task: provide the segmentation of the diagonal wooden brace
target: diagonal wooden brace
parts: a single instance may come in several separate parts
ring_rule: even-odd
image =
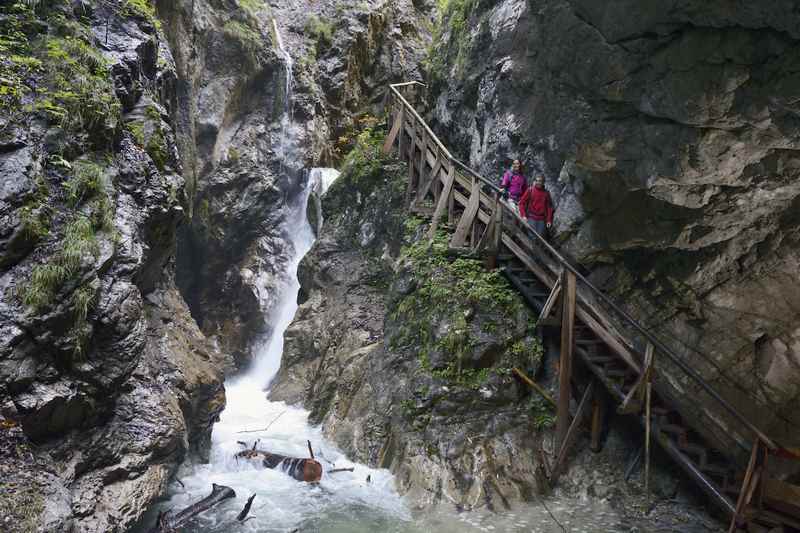
[[[478,211],[480,203],[480,183],[473,179],[472,184],[472,191],[467,205],[460,219],[455,232],[450,242],[450,248],[459,248],[465,245],[467,236],[470,232]]]
[[[652,343],[648,343],[645,353],[644,367],[637,380],[626,396],[622,403],[617,410],[618,414],[631,414],[640,412],[644,402],[645,390],[645,384],[652,380],[654,356],[654,347]]]

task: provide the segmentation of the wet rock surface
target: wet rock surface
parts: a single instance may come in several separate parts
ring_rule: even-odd
[[[171,116],[176,75],[173,62],[149,13],[124,13],[100,6],[78,6],[76,13],[60,2],[42,2],[34,10],[19,2],[2,7],[2,30],[17,55],[2,59],[4,72],[14,83],[16,105],[5,98],[0,109],[2,246],[0,250],[0,462],[0,527],[5,531],[123,531],[162,493],[169,478],[188,453],[205,454],[212,424],[224,406],[223,369],[231,364],[199,331],[174,284],[175,233],[185,216],[186,196]]]
[[[637,451],[635,421],[624,419],[614,420],[601,455],[588,452],[588,434],[578,438],[555,494],[550,494],[542,473],[542,456],[553,462],[552,412],[543,400],[510,375],[510,366],[518,366],[554,389],[553,351],[543,353],[535,336],[528,329],[530,316],[520,307],[518,317],[507,309],[495,310],[487,300],[470,307],[467,297],[457,293],[458,278],[439,278],[449,268],[467,269],[468,263],[443,260],[432,270],[426,270],[438,248],[416,247],[426,225],[419,219],[408,219],[403,207],[405,168],[390,160],[375,168],[359,147],[341,176],[322,200],[325,225],[300,267],[301,305],[287,333],[280,371],[271,388],[270,399],[301,404],[310,411],[310,421],[321,424],[325,434],[353,459],[394,472],[398,489],[434,525],[438,513],[464,512],[458,529],[448,522],[444,530],[520,530],[559,531],[541,503],[557,508],[559,519],[571,521],[570,527],[614,531],[659,531],[677,527],[682,531],[719,531],[717,520],[703,512],[690,485],[675,476],[669,461],[655,455],[651,472],[652,500],[644,494],[641,467],[627,481],[623,473]],[[448,300],[447,312],[437,312],[438,294],[457,294],[463,301]],[[483,274],[474,274],[473,288],[486,283]],[[499,291],[491,296],[503,302],[506,293]],[[444,284],[430,283],[430,278],[449,280]],[[450,363],[457,362],[463,366],[457,371]],[[368,239],[362,228],[371,226]]]
[[[416,7],[410,2],[369,1],[355,5],[338,2],[275,2],[253,8],[232,7],[234,13],[205,4],[184,1],[159,5],[174,50],[180,79],[189,81],[178,89],[179,114],[188,131],[180,143],[186,152],[195,155],[192,223],[181,231],[178,259],[179,285],[202,330],[233,355],[240,366],[249,363],[259,342],[269,333],[265,324],[275,304],[275,288],[291,251],[286,248],[287,236],[281,233],[287,201],[299,194],[305,178],[304,169],[317,164],[334,164],[341,156],[335,138],[349,144],[359,116],[380,111],[387,82],[420,77],[419,68],[430,35],[415,23],[430,16],[431,6]],[[261,42],[251,51],[253,60],[247,61],[239,34],[230,30],[233,23],[245,23]],[[292,78],[287,81],[286,59],[278,48],[279,39],[293,61]]]
[[[556,201],[557,241],[592,272],[592,279],[662,338],[730,402],[785,445],[797,445],[797,405],[800,388],[796,325],[799,296],[792,278],[798,264],[797,177],[798,129],[796,107],[797,12],[789,3],[657,2],[569,0],[507,1],[494,3],[470,2],[452,10],[436,46],[443,53],[432,67],[431,118],[451,147],[487,176],[499,175],[513,157],[525,160],[528,174],[544,173]],[[704,430],[719,420],[730,429],[737,426],[693,384],[665,365],[669,381],[663,383]],[[749,445],[751,436],[743,432],[733,438]]]

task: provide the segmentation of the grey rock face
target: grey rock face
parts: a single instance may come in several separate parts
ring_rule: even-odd
[[[477,4],[462,32],[447,30],[437,48],[446,55],[432,73],[438,80],[430,96],[432,117],[451,147],[470,147],[459,154],[488,176],[498,175],[511,158],[523,158],[529,174],[544,173],[556,202],[556,235],[567,251],[592,270],[592,279],[662,338],[743,413],[786,445],[798,445],[796,404],[800,398],[800,353],[796,348],[799,295],[792,277],[799,261],[797,208],[800,195],[796,156],[800,134],[796,118],[798,13],[791,2],[657,2],[570,0],[509,1]],[[694,385],[665,367],[668,380],[663,383],[705,429],[719,421],[732,428],[737,426]],[[735,439],[746,443],[752,436],[741,433]]]
[[[178,284],[202,330],[234,356],[238,366],[249,363],[254,345],[268,333],[266,324],[275,303],[274,290],[290,254],[280,229],[285,218],[284,205],[301,191],[305,178],[302,169],[316,165],[337,163],[341,156],[333,139],[352,136],[356,119],[365,113],[378,114],[387,82],[420,77],[418,70],[429,36],[416,22],[430,16],[430,6],[415,7],[411,2],[370,1],[357,4],[279,1],[253,12],[234,7],[224,11],[204,2],[183,2],[162,2],[161,9],[182,82],[178,91],[178,121],[186,126],[178,139],[186,161],[191,154],[196,162],[191,169],[193,222],[181,230],[178,257]],[[240,38],[224,29],[232,22],[247,19],[264,40],[253,61],[245,61]],[[273,23],[294,63],[291,103],[287,105],[285,60],[277,49]]]
[[[87,27],[63,14],[85,38],[84,45],[106,61],[95,61],[109,72],[109,95],[119,105],[121,122],[109,119],[95,131],[80,130],[85,124],[69,128],[32,111],[0,114],[4,131],[0,156],[0,332],[0,479],[0,527],[5,531],[125,531],[165,489],[167,481],[188,453],[206,454],[212,425],[224,405],[223,368],[231,363],[199,332],[173,282],[176,230],[185,217],[184,183],[170,119],[175,83],[174,64],[154,26],[143,17],[125,17],[100,6],[87,16]],[[42,39],[54,32],[51,21],[40,23]],[[50,271],[59,276],[51,286],[40,280]]]

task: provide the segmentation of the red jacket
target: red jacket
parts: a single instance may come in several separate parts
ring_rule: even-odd
[[[552,223],[554,210],[553,203],[549,192],[545,189],[541,189],[535,186],[526,189],[519,202],[520,215],[524,218],[529,218],[535,220],[544,220],[548,223]]]

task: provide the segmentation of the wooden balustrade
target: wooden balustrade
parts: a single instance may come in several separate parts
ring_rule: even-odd
[[[732,528],[742,520],[753,497],[768,482],[763,460],[753,460],[779,448],[768,437],[738,412],[680,358],[597,289],[551,246],[533,232],[512,205],[502,200],[497,186],[454,158],[404,95],[422,86],[418,82],[391,85],[387,103],[391,124],[383,149],[386,154],[394,149],[408,165],[407,204],[412,212],[431,218],[427,239],[433,240],[443,220],[452,230],[449,247],[458,253],[484,257],[489,268],[496,268],[501,251],[513,258],[550,294],[536,304],[522,282],[508,276],[526,298],[540,309],[540,324],[561,324],[561,351],[556,436],[559,444],[558,459],[553,469],[553,482],[563,467],[563,462],[586,410],[592,408],[592,449],[598,450],[606,397],[621,402],[620,413],[638,416],[645,430],[648,459],[651,431],[664,449],[719,506],[733,516]],[[725,435],[738,442],[740,433],[715,418],[675,422],[669,418],[675,411],[668,391],[659,383],[655,363],[656,351],[681,372],[736,422],[740,428],[755,435],[756,441],[735,505],[726,494],[737,479],[735,475],[721,472],[722,468],[706,459],[711,448],[691,442],[687,436],[692,431],[707,437],[707,426],[716,424]],[[577,354],[596,377],[585,390],[574,417],[569,416],[573,355]],[[592,338],[578,340],[584,343],[602,343],[612,356],[597,355],[584,346],[576,346],[576,329],[580,325]],[[641,341],[635,344],[618,326],[622,322],[626,332],[640,335]],[[786,525],[800,516],[786,515]],[[555,310],[559,319],[549,317]],[[608,394],[598,388],[604,384]],[[642,353],[635,346],[645,348]]]

